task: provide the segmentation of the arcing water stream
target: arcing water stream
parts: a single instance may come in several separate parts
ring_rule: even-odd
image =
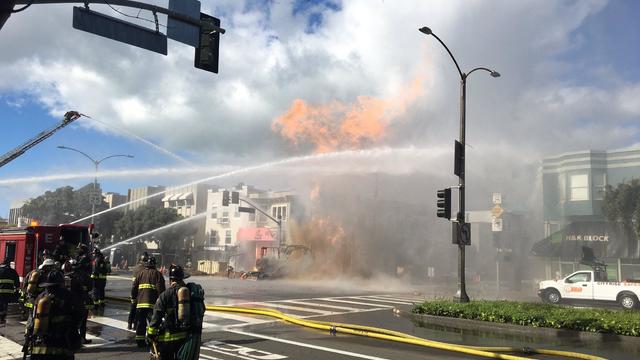
[[[331,161],[331,166],[322,168],[333,173],[362,173],[381,172],[404,173],[415,172],[424,169],[424,162],[429,158],[434,159],[446,153],[446,149],[436,148],[417,148],[413,147],[401,148],[390,148],[386,147],[363,150],[356,150],[308,155],[288,158],[233,170],[173,187],[184,187],[247,173],[266,170],[276,167],[280,167],[315,161]],[[131,204],[164,195],[170,188],[154,194],[121,204],[94,214],[94,216],[99,216],[105,213],[125,207]],[[347,167],[339,168],[335,165],[337,160],[348,160]],[[371,166],[362,166],[364,160],[371,160],[376,163]],[[71,222],[73,224],[88,220],[92,216],[88,216]],[[410,158],[410,162],[403,163],[403,159]],[[385,160],[390,163],[385,166],[381,163]],[[311,166],[312,169],[318,170],[317,166]],[[393,159],[387,159],[389,155],[393,155]],[[416,162],[419,158],[420,163]]]
[[[199,219],[206,216],[208,214],[205,212],[186,218],[177,221],[163,226],[146,232],[132,237],[114,244],[108,246],[102,249],[104,251],[132,241],[154,233],[164,230],[168,228],[189,222]]]
[[[193,165],[192,163],[176,154],[148,140],[127,130],[117,128],[111,125],[99,120],[91,118],[92,120],[97,122],[109,128],[126,136],[135,138],[136,139],[171,157],[181,162],[189,165]]]

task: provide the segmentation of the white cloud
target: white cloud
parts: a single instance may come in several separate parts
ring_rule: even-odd
[[[274,118],[286,111],[294,99],[300,98],[314,105],[337,100],[349,103],[359,96],[388,97],[398,93],[412,77],[421,72],[426,76],[424,96],[414,103],[384,139],[389,144],[448,144],[457,131],[458,103],[458,78],[454,67],[441,45],[416,30],[427,24],[446,42],[464,70],[479,66],[494,67],[504,75],[496,80],[477,72],[469,80],[468,95],[469,142],[475,146],[507,142],[515,149],[526,148],[540,156],[552,152],[584,149],[585,143],[566,138],[572,131],[606,133],[603,146],[624,147],[637,133],[637,127],[625,132],[614,130],[640,114],[637,100],[640,83],[577,85],[568,63],[557,56],[588,42],[577,30],[585,20],[599,12],[607,3],[600,1],[563,2],[511,1],[471,2],[429,1],[344,1],[339,11],[316,7],[312,10],[322,12],[323,23],[314,34],[305,33],[307,14],[292,15],[292,2],[273,2],[269,12],[241,1],[203,2],[204,10],[220,16],[227,33],[222,36],[219,76],[193,68],[193,48],[171,41],[167,58],[70,28],[70,5],[40,5],[11,17],[0,33],[0,47],[14,51],[0,53],[0,66],[11,70],[0,81],[0,92],[26,91],[57,115],[72,107],[113,125],[148,137],[173,150],[203,151],[212,154],[278,154],[290,148],[269,128]],[[114,15],[107,7],[91,7]]]

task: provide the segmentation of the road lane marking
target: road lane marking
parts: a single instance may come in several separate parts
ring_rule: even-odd
[[[409,305],[413,305],[413,303],[397,301],[385,300],[373,298],[365,296],[361,297],[356,297],[356,299],[360,299],[378,302],[388,303],[397,304]]]
[[[224,331],[247,336],[260,338],[277,342],[309,348],[353,357],[372,360],[388,360],[388,359],[379,357],[342,350],[311,344],[269,336],[251,332],[247,332],[239,330],[234,330],[228,329]]]
[[[286,305],[279,304],[275,303],[254,303],[257,305],[261,305],[269,307],[279,308],[297,311],[312,313],[323,315],[330,315],[337,314],[336,312],[328,311],[325,310],[313,309],[301,307]],[[287,315],[295,316],[299,316],[300,315],[284,313]]]
[[[212,340],[202,345],[202,348],[221,353],[227,355],[252,360],[282,360],[288,358],[288,356],[273,353],[244,346],[239,345],[224,341]]]
[[[317,300],[322,300],[334,302],[347,303],[358,305],[362,305],[379,308],[393,308],[393,306],[380,304],[369,303],[361,302],[346,300],[335,298],[320,298]]]
[[[285,302],[295,304],[313,306],[318,307],[322,307],[338,309],[342,310],[353,311],[358,312],[356,311],[364,310],[357,308],[340,306],[324,304],[307,301],[289,300],[287,300],[282,302]]]

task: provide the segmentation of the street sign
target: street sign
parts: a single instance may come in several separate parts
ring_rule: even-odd
[[[189,24],[169,16],[168,18],[167,31],[167,38],[195,47],[199,46],[200,27],[190,24]],[[200,18],[200,13],[201,3],[197,0],[169,0],[169,9],[176,12],[191,18],[198,19]]]
[[[102,203],[103,199],[102,194],[98,192],[92,192],[91,194],[90,192],[89,200],[90,204],[95,205],[99,205]]]
[[[492,218],[500,218],[501,216],[504,212],[503,208],[498,204],[493,207],[490,212],[491,212]]]
[[[257,211],[253,208],[249,207],[245,207],[239,206],[238,208],[238,212],[253,213],[254,213]]]
[[[501,232],[503,228],[503,219],[501,218],[493,218],[492,221],[492,231],[495,232]]]
[[[502,198],[501,193],[492,193],[492,201],[494,205],[501,205],[502,203]]]
[[[454,144],[454,175],[461,177],[459,178],[464,178],[464,170],[465,172],[464,165],[465,151],[464,146],[460,142],[456,140]]]
[[[471,245],[471,231],[469,223],[464,223],[462,224],[458,222],[452,222],[452,243],[458,245]]]
[[[167,56],[167,36],[153,30],[87,9],[80,7],[73,7],[73,28],[85,31],[114,40],[118,41],[162,54]]]

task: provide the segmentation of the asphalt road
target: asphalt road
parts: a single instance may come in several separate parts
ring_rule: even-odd
[[[466,345],[540,347],[577,351],[600,355],[612,359],[636,359],[640,357],[640,350],[614,344],[585,343],[572,339],[560,339],[550,344],[531,336],[526,337],[506,334],[417,326],[409,315],[413,303],[432,297],[435,290],[406,287],[382,280],[367,283],[350,281],[289,281],[269,280],[257,281],[203,277],[189,279],[201,283],[206,293],[207,303],[276,309],[294,316],[317,320],[373,326],[399,331],[423,338]],[[337,334],[291,325],[269,317],[228,313],[206,313],[201,359],[259,359],[268,360],[291,359],[433,359],[465,359],[471,356],[452,352],[350,335]],[[111,301],[102,315],[94,314],[90,321],[89,332],[93,342],[76,355],[78,360],[120,357],[122,360],[149,359],[148,352],[135,349],[132,331],[126,330],[127,304]],[[23,326],[16,317],[10,317],[8,326],[0,330],[9,341],[0,338],[0,360],[22,357],[15,349],[22,340]],[[130,285],[130,277],[125,274],[110,277],[107,294],[114,296],[127,296]],[[537,356],[537,360],[552,358]]]

